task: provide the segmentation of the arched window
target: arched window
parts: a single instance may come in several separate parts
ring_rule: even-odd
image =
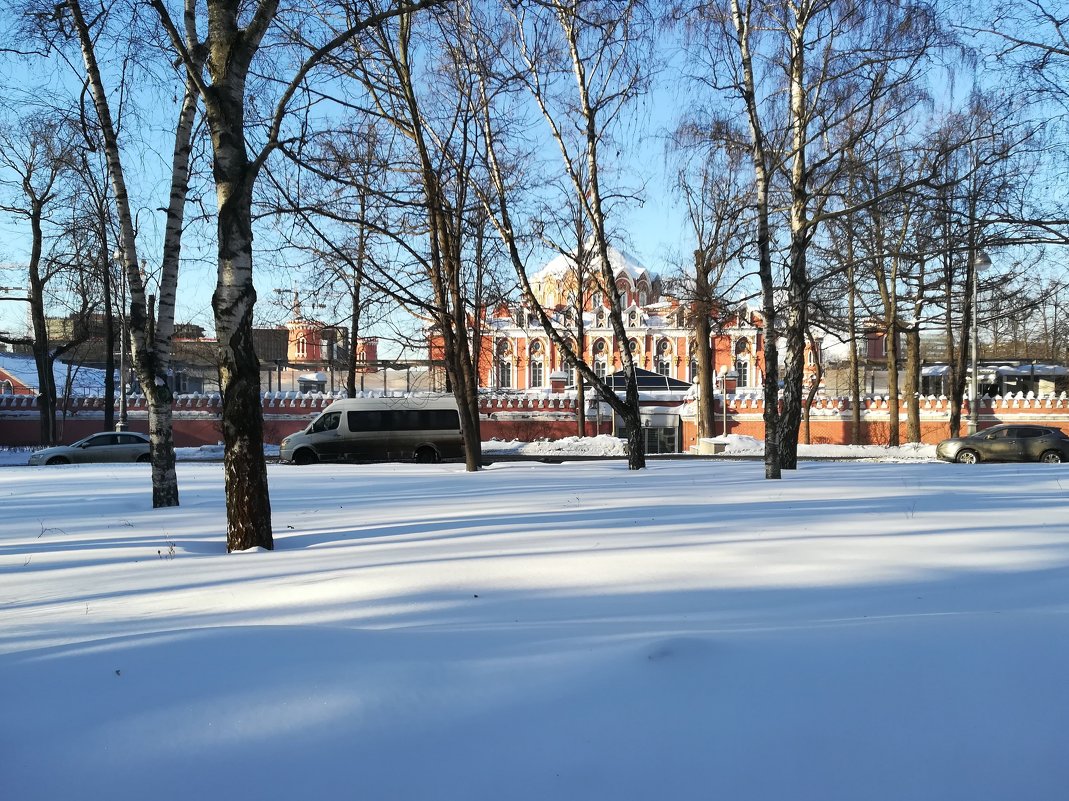
[[[662,339],[657,342],[656,349],[657,356],[654,367],[655,371],[659,374],[665,376],[671,376],[672,372],[671,366],[672,344],[668,339]]]
[[[300,360],[307,358],[307,341],[306,336],[302,334],[297,337],[295,350],[297,359]]]
[[[689,381],[692,383],[696,383],[698,380],[698,362],[692,359],[689,366]]]
[[[628,346],[629,350],[633,355],[637,355],[639,352],[639,345],[638,341],[634,339],[630,339],[628,342]]]
[[[645,287],[639,288],[638,297],[638,303],[641,307],[647,305],[648,299],[647,291]]]
[[[619,307],[622,310],[626,309],[629,305],[628,296],[628,287],[626,283],[619,283],[617,288]]]
[[[606,378],[607,370],[607,364],[605,358],[595,358],[594,369],[595,374],[599,379],[603,380]]]
[[[501,388],[511,388],[512,384],[511,346],[507,340],[499,340],[497,347],[497,386]]]
[[[14,395],[14,390],[12,382],[8,380],[4,380],[3,382],[0,382],[0,395]]]
[[[599,291],[595,291],[591,296],[591,305],[594,310],[598,310],[604,305],[604,301],[603,294]]]
[[[750,351],[748,339],[743,338],[738,341],[735,346],[735,370],[737,374],[737,386],[742,387],[748,387],[751,385],[750,366]]]
[[[536,340],[530,344],[529,353],[530,358],[529,371],[529,376],[528,387],[541,387],[544,383],[544,348],[541,341]]]

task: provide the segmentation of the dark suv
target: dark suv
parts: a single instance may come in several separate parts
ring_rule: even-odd
[[[1069,461],[1069,437],[1057,427],[1017,424],[1004,424],[981,430],[966,437],[950,438],[939,443],[936,451],[938,458],[948,461],[970,464],[986,461],[1037,461],[1045,463],[1059,463]]]

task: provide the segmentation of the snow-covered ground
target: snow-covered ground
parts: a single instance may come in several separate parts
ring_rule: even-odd
[[[786,801],[1028,801],[1064,799],[1069,779],[1069,469],[1059,465],[955,465],[936,462],[809,462],[769,483],[759,461],[675,460],[631,473],[624,462],[502,463],[469,475],[458,465],[269,466],[276,551],[225,555],[221,464],[179,463],[182,507],[152,511],[144,466],[5,467],[0,476],[0,798],[15,801],[359,798],[377,801],[601,801],[711,799]]]
[[[587,456],[626,456],[626,440],[608,435],[587,438],[571,437],[549,441],[529,442],[492,440],[483,443],[484,455],[489,456],[506,454],[532,456],[578,455]],[[935,446],[908,444],[899,447],[836,445],[799,445],[799,453],[801,457],[854,458],[893,460],[935,459]],[[755,456],[763,454],[763,442],[748,436],[730,435],[709,440],[725,444],[724,454],[728,456]],[[223,445],[176,448],[177,461],[221,461],[223,457]],[[26,465],[32,449],[28,448],[0,448],[0,465]],[[278,446],[267,445],[264,454],[273,457],[278,457]]]

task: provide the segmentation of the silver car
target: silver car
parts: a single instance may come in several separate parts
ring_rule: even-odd
[[[1049,426],[1017,424],[1003,424],[982,430],[968,436],[948,439],[939,443],[936,450],[937,458],[958,463],[973,464],[983,461],[1036,461],[1046,463],[1059,463],[1069,461],[1069,437],[1058,428]]]
[[[61,464],[99,462],[150,462],[150,441],[147,436],[134,432],[103,432],[86,437],[72,444],[46,448],[33,453],[29,460],[29,465],[52,465]]]

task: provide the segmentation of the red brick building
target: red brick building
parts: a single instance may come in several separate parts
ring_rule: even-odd
[[[692,383],[697,377],[697,360],[690,306],[663,292],[661,279],[624,252],[610,248],[609,256],[627,335],[626,342],[618,342],[609,319],[610,297],[591,279],[582,294],[584,330],[583,357],[601,377],[621,369],[621,347],[629,347],[639,368]],[[568,372],[561,352],[544,331],[532,309],[522,304],[499,307],[486,321],[486,343],[480,359],[480,385],[486,388],[506,390],[549,390],[551,375]],[[764,374],[762,321],[758,313],[745,309],[727,311],[715,321],[712,339],[713,369],[718,373],[735,370],[739,389],[759,388]],[[560,255],[530,277],[537,301],[575,345],[578,319],[578,281],[572,260]]]

